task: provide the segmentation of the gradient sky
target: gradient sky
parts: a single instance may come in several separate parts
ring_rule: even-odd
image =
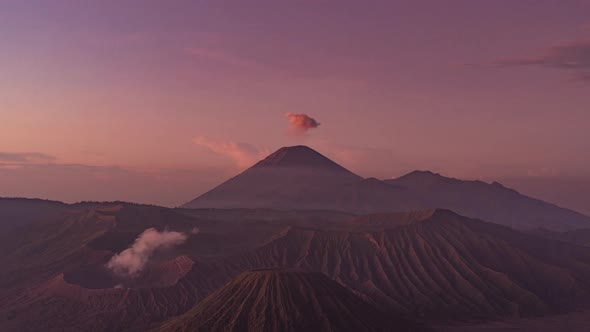
[[[343,1],[315,0],[283,1],[127,1],[123,0],[69,1],[0,1],[0,195],[51,198],[65,201],[118,199],[175,206],[191,199],[283,145],[307,144],[361,175],[388,178],[416,169],[428,169],[455,177],[501,181],[532,194],[590,213],[590,191],[590,0],[557,1]],[[291,131],[285,113],[306,113],[322,124],[301,134]]]

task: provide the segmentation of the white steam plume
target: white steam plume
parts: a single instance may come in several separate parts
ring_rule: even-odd
[[[160,232],[153,228],[149,228],[139,235],[131,247],[113,256],[106,266],[115,274],[121,277],[135,277],[140,274],[148,262],[151,256],[159,249],[167,249],[184,243],[187,239],[187,235],[179,232],[171,231],[164,231]]]

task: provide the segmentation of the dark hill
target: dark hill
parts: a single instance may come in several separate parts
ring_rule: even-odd
[[[543,228],[528,231],[528,234],[531,234],[550,239],[562,241],[579,245],[584,246],[590,247],[590,229],[581,229],[562,232],[551,231]]]
[[[13,229],[24,226],[35,221],[50,220],[63,215],[69,206],[60,202],[37,199],[13,198],[0,198],[0,234]]]

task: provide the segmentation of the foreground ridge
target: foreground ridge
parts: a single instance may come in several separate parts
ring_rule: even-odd
[[[286,268],[263,268],[241,273],[222,288],[205,299],[185,314],[162,325],[157,331],[425,331],[408,321],[387,315],[359,298],[346,288],[321,273],[303,272]]]

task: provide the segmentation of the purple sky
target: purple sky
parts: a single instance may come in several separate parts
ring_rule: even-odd
[[[181,204],[283,145],[307,144],[364,176],[393,177],[415,169],[428,169],[457,177],[501,180],[525,191],[590,213],[590,205],[578,197],[590,193],[590,1],[340,1],[318,0],[282,1],[1,1],[0,11],[0,195],[50,198],[69,201],[120,199],[168,205]],[[322,125],[294,135],[285,113],[308,114]],[[563,195],[545,188],[562,188]]]

